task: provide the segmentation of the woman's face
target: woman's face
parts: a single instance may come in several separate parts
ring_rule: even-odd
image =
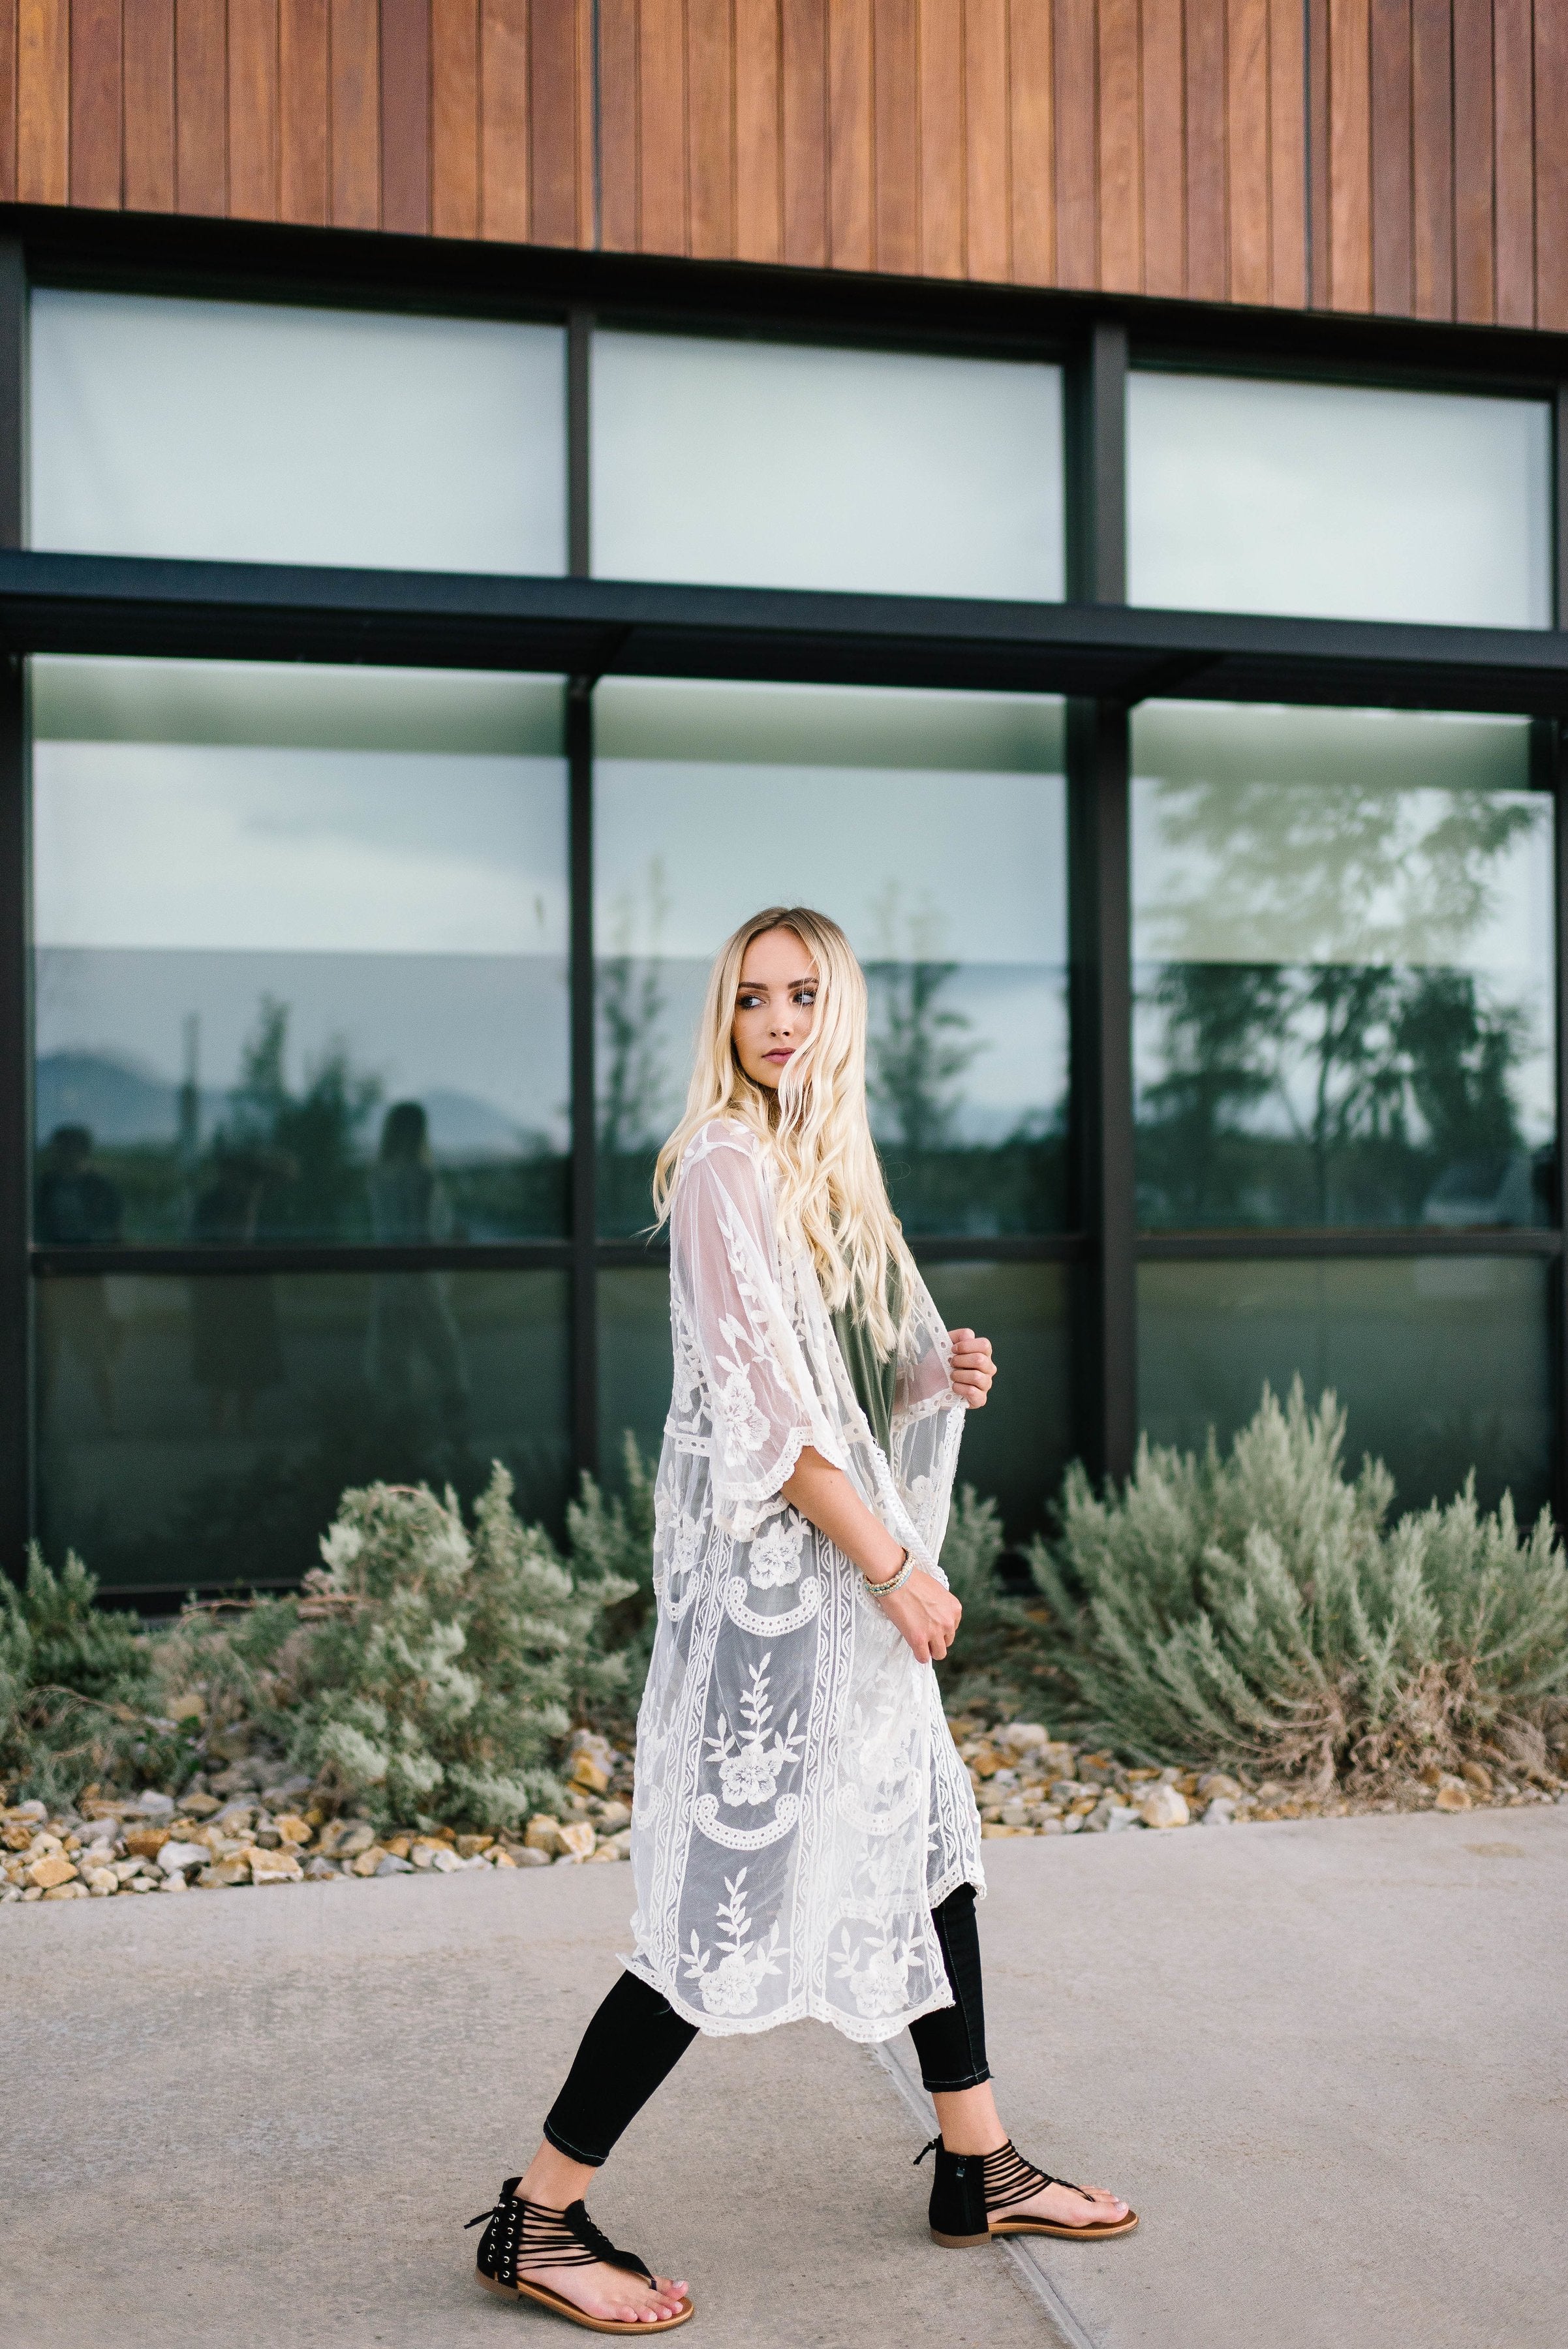
[[[809,950],[794,931],[778,927],[754,937],[744,955],[736,994],[732,1032],[736,1057],[743,1071],[758,1083],[775,1091],[785,1064],[812,1031],[818,988],[818,969]]]

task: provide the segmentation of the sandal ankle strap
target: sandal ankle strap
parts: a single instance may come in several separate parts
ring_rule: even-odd
[[[640,2275],[655,2290],[658,2281],[641,2256],[618,2249],[590,2218],[581,2199],[561,2210],[515,2194],[516,2179],[507,2181],[495,2206],[466,2222],[465,2229],[489,2221],[480,2247],[480,2266],[510,2284],[519,2273],[539,2269],[602,2263]]]

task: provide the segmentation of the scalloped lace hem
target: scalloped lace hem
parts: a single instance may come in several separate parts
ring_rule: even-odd
[[[823,2022],[856,2044],[879,2044],[897,2035],[925,2014],[954,2005],[950,1985],[893,2016],[856,2017],[805,1992],[785,2005],[763,2015],[720,2016],[686,2002],[675,1982],[662,1976],[645,1958],[634,1956],[620,1959],[624,1967],[662,1995],[674,2012],[704,2036],[754,2035],[805,2018]],[[966,1878],[961,1871],[951,1889]]]

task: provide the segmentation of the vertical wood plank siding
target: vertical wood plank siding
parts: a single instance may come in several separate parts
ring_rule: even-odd
[[[0,201],[177,212],[681,255],[1563,329],[1568,320],[1568,0],[0,0]]]

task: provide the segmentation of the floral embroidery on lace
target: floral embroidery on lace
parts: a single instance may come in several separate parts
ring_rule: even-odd
[[[670,1206],[673,1387],[656,1489],[654,1651],[639,1714],[632,1853],[638,1902],[629,1966],[706,2032],[753,2032],[812,2013],[859,2041],[885,2039],[948,1994],[930,1907],[963,1880],[983,1889],[974,1797],[943,1720],[936,1682],[864,1592],[856,1568],[784,1501],[782,1489],[806,1444],[838,1468],[919,1566],[936,1575],[965,1414],[950,1388],[948,1338],[923,1284],[914,1288],[911,1329],[898,1362],[890,1456],[880,1452],[856,1402],[810,1258],[777,1240],[766,1148],[750,1133],[715,1120],[686,1150]]]
[[[726,1930],[715,1940],[722,1954],[712,1974],[708,1971],[711,1952],[703,1948],[694,1928],[683,1971],[697,1982],[704,2008],[709,2014],[735,2016],[752,2013],[757,2005],[760,1983],[769,1975],[779,1973],[780,1929],[776,1919],[765,1939],[748,1940],[747,1903],[743,1889],[747,1869],[742,1867],[734,1878],[723,1879],[728,1899],[718,1908],[717,1921]]]

